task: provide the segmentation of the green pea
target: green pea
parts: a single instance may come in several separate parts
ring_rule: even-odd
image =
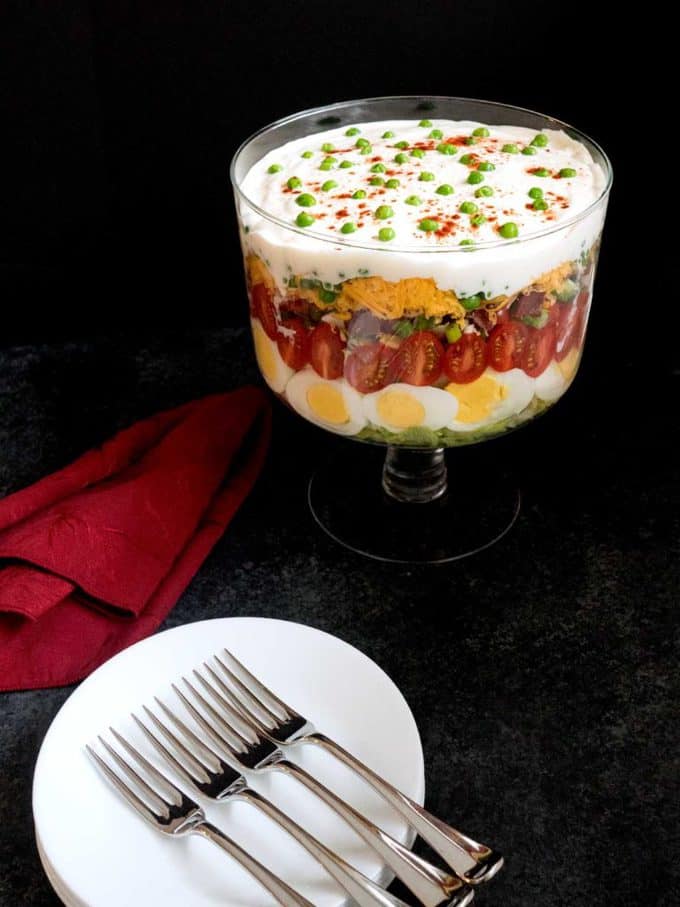
[[[360,148],[359,153],[362,155],[367,155],[372,153],[372,146],[369,144]]]
[[[478,214],[473,216],[470,221],[471,225],[476,227],[480,226],[486,222],[487,220],[486,216],[482,214]]]
[[[354,192],[352,196],[353,199],[361,199],[366,198],[366,191],[362,189],[359,189]]]
[[[496,169],[494,164],[487,161],[483,161],[479,163],[477,170],[484,172],[488,172],[493,171]]]
[[[401,140],[395,144],[395,148],[396,147],[403,150],[409,147],[409,142],[405,140]]]
[[[379,219],[387,219],[394,216],[394,211],[390,206],[386,205],[381,205],[376,209],[375,213],[375,217]]]
[[[287,180],[287,185],[290,190],[294,189],[302,185],[302,181],[297,177],[293,176]]]
[[[394,239],[396,235],[395,230],[389,227],[384,227],[379,230],[378,235],[379,240],[386,242],[390,241]]]
[[[436,193],[445,196],[451,195],[454,191],[453,187],[449,184],[442,184],[436,189]]]
[[[488,137],[490,134],[488,128],[481,126],[483,127],[478,127],[473,130],[472,136],[483,137]]]
[[[322,162],[319,167],[320,170],[327,171],[333,168],[334,164],[336,163],[336,159],[332,157],[326,157]]]
[[[360,129],[356,127],[350,127],[345,131],[345,135],[350,137],[353,136],[357,135],[360,133]]]
[[[433,219],[427,218],[422,220],[419,224],[419,229],[420,229],[426,232],[433,232],[439,229],[440,226],[438,221]]]
[[[473,164],[476,159],[476,155],[469,153],[465,153],[467,154],[462,155],[459,161],[462,164],[466,165]]]
[[[355,143],[355,147],[360,148],[365,147],[370,145],[370,141],[365,138],[359,138]]]
[[[447,155],[455,155],[457,152],[457,147],[449,143],[443,142],[438,144],[436,149],[439,153]]]
[[[409,157],[405,152],[401,152],[396,155],[394,159],[396,163],[403,164],[408,163]]]
[[[332,189],[337,187],[337,182],[333,180],[326,180],[322,185],[322,191],[328,192]]]
[[[370,183],[368,183],[372,186],[380,186],[384,185],[384,181],[381,177],[375,176],[370,179]]]
[[[480,183],[484,180],[484,174],[477,171],[473,171],[469,173],[467,179],[467,183],[472,185]]]
[[[532,206],[534,210],[548,210],[549,206],[548,202],[541,198],[534,199],[534,201]]]
[[[452,323],[446,327],[445,334],[446,338],[449,343],[454,343],[458,341],[462,335],[462,332],[459,326],[455,323]]]
[[[520,153],[517,144],[513,143],[507,143],[502,146],[501,151],[505,153],[514,154]]]
[[[462,246],[472,246],[475,244],[473,239],[464,239],[460,241],[459,245]]]
[[[412,206],[418,206],[423,203],[419,196],[414,195],[410,195],[405,199],[405,203]]]
[[[528,196],[534,199],[539,199],[543,197],[543,189],[539,187],[531,187],[528,192]]]
[[[385,139],[393,138],[396,134],[394,132],[387,130],[389,131],[385,131],[382,135],[382,138]]]
[[[576,177],[577,173],[576,169],[570,168],[562,168],[559,172],[559,176],[562,178],[571,178]]]
[[[296,221],[297,226],[302,227],[307,227],[314,223],[315,219],[314,216],[307,212],[301,212],[296,217]]]
[[[319,300],[325,304],[329,305],[333,303],[337,297],[338,294],[335,292],[327,290],[323,288],[319,290]]]
[[[332,152],[335,150],[333,143],[329,142],[325,142],[327,143],[323,143],[320,150],[327,153]]]
[[[282,164],[278,164],[274,163],[269,166],[267,172],[270,174],[274,174],[281,171],[283,168]]]
[[[393,189],[400,187],[400,181],[395,178],[390,178],[385,184],[386,188]]]
[[[426,171],[422,171],[419,176],[419,181],[430,181],[434,180],[434,174],[430,172]]]
[[[309,159],[313,157],[313,152],[311,151],[304,151],[301,155],[302,158]]]
[[[440,139],[443,137],[443,133],[441,130],[437,129],[432,129],[428,137],[434,139]]]
[[[521,153],[525,155],[535,155],[537,152],[536,148],[530,145],[529,145],[522,149]]]
[[[506,222],[499,227],[498,231],[501,236],[508,239],[517,237],[519,232],[517,225],[513,222]]]
[[[296,202],[299,206],[304,207],[308,207],[312,206],[316,204],[316,200],[314,196],[308,193],[303,193],[296,198]]]
[[[428,119],[422,119],[418,124],[420,127],[427,128],[432,126],[432,122]]]
[[[474,136],[470,136],[465,139],[465,144],[468,145],[474,145],[478,143],[478,139]]]
[[[340,163],[339,168],[342,169],[348,169],[355,165],[352,162],[348,160],[344,160]]]
[[[530,145],[538,147],[543,147],[547,146],[549,141],[547,136],[539,132],[532,140]]]
[[[534,176],[543,178],[550,176],[550,171],[545,168],[537,168],[532,171]]]
[[[381,173],[385,172],[386,168],[384,164],[380,163],[375,163],[370,169],[371,172],[376,173]]]
[[[421,159],[424,158],[425,154],[424,150],[419,148],[415,148],[410,152],[410,156]]]
[[[492,187],[488,186],[482,186],[475,191],[475,197],[479,198],[484,197],[490,197],[494,195],[494,191]]]
[[[459,211],[464,214],[474,214],[478,211],[478,207],[474,202],[466,201],[461,203],[459,207]]]
[[[341,229],[341,233],[345,234],[349,234],[355,232],[357,228],[353,222],[347,222],[342,225]]]

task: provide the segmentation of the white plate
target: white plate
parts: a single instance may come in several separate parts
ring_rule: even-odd
[[[166,907],[270,907],[275,901],[226,855],[200,838],[168,839],[146,825],[104,780],[83,749],[111,724],[128,736],[149,756],[149,746],[130,718],[130,712],[153,700],[154,694],[172,703],[170,683],[227,645],[263,681],[335,739],[420,804],[424,798],[424,766],[419,734],[408,705],[387,675],[362,653],[334,637],[297,623],[257,618],[228,618],[195,623],[157,634],[125,650],[98,669],[72,694],[51,724],[37,760],[33,790],[33,812],[40,855],[52,886],[68,907],[119,907],[123,905],[162,905]],[[337,907],[346,901],[343,892],[301,848],[248,803],[212,803],[196,795],[210,819],[319,907]],[[384,883],[393,876],[335,814],[292,779],[278,772],[251,776],[252,784],[310,831],[374,879]],[[403,843],[413,843],[409,829],[362,780],[314,746],[292,749],[290,756]]]

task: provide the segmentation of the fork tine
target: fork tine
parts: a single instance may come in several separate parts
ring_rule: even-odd
[[[134,720],[150,742],[175,769],[180,775],[192,784],[209,782],[209,777],[201,764],[175,736],[171,731],[162,724],[150,710],[143,706],[147,714],[182,755],[183,760],[168,748],[136,715],[132,715]]]
[[[135,782],[149,799],[151,803],[156,805],[160,814],[165,818],[169,818],[169,808],[172,804],[166,800],[155,790],[151,786],[104,738],[99,735],[98,737],[99,741],[126,776]]]
[[[148,805],[142,800],[136,794],[109,766],[88,743],[86,747],[89,754],[111,783],[133,808],[141,814],[143,818],[155,825],[158,825],[158,817]]]
[[[224,710],[228,714],[230,721],[225,721],[226,726],[243,739],[246,744],[251,744],[257,742],[257,734],[249,721],[231,703],[231,699],[222,697],[215,691],[198,670],[194,669],[192,673],[201,684],[216,700]]]
[[[249,709],[225,683],[208,663],[204,662],[204,668],[210,675],[218,689],[211,684],[206,683],[204,679],[199,675],[203,685],[216,701],[225,708],[228,704],[239,713],[250,725],[254,725],[258,733],[266,735],[269,731],[274,730],[279,724],[265,726],[257,715]]]
[[[203,716],[190,700],[174,683],[173,688],[178,696],[199,726],[209,734],[226,752],[233,759],[239,762],[239,753],[245,752],[247,748],[246,741],[234,734],[230,734],[235,739],[239,739],[243,742],[238,744],[238,751],[235,746]],[[206,709],[226,731],[230,733],[231,729],[226,723],[204,699],[185,677],[184,682],[200,702],[204,704]]]
[[[114,728],[110,727],[110,732],[121,745],[145,770],[161,787],[169,791],[171,801],[178,805],[182,802],[181,793],[173,783],[159,770],[151,763],[131,744],[117,732]]]
[[[255,720],[254,707],[270,721],[268,726],[270,730],[278,726],[284,716],[278,715],[274,712],[251,691],[245,685],[227,666],[218,656],[214,655],[215,660],[232,685],[238,692],[228,688],[218,675],[205,663],[206,667],[222,689],[229,692],[237,708],[243,709],[251,719]]]
[[[257,692],[258,698],[263,697],[268,700],[283,711],[285,716],[293,718],[300,718],[302,717],[291,707],[284,702],[277,696],[247,669],[227,648],[222,649],[226,654],[237,666]]]
[[[206,771],[212,770],[210,763],[211,759],[215,767],[219,766],[221,758],[218,752],[201,739],[162,701],[158,697],[154,697],[156,702],[166,715],[188,740],[192,742],[199,753],[188,752],[194,759],[205,767]],[[153,713],[149,713],[159,728],[177,742],[182,749],[182,742],[172,734],[169,728],[158,719]]]

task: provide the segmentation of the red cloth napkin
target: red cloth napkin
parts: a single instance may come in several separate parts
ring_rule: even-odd
[[[0,501],[0,691],[65,685],[80,679],[117,652],[153,632],[174,605],[252,487],[264,459],[269,439],[270,411],[266,395],[254,386],[195,401],[135,424],[60,471]]]

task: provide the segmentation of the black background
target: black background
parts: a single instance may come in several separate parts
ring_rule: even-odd
[[[663,142],[656,63],[662,60],[660,28],[652,6],[632,16],[615,15],[609,4],[434,0],[336,0],[247,0],[208,2],[98,0],[43,3],[5,3],[0,36],[8,110],[5,120],[12,161],[5,169],[1,211],[7,233],[1,257],[0,291],[4,299],[2,342],[196,324],[219,325],[245,322],[245,309],[228,172],[230,156],[248,134],[272,120],[304,108],[343,99],[388,94],[449,94],[498,100],[540,110],[572,123],[599,140],[614,162],[615,180],[592,329],[621,341],[599,347],[608,359],[636,356],[672,369],[667,327],[676,307],[664,311],[664,329],[631,350],[631,335],[642,308],[651,307],[665,285],[660,275],[669,258],[656,249],[666,179],[672,179],[671,147]],[[650,140],[661,150],[646,157]]]

